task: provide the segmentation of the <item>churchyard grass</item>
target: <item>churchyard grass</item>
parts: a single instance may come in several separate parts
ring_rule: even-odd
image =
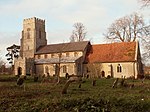
[[[10,75],[0,75],[0,112],[150,112],[150,80],[144,80],[143,84],[141,80],[133,80],[129,79],[124,82],[132,84],[134,84],[134,87],[130,88],[131,87],[123,87],[119,86],[116,88],[112,88],[112,85],[115,79],[106,79],[104,78],[100,79],[96,79],[96,86],[92,86],[92,80],[90,79],[84,79],[84,83],[83,81],[81,88],[78,88],[78,83],[76,82],[71,83],[67,91],[67,94],[61,94],[61,92],[65,83],[66,79],[62,78],[60,84],[57,85],[53,82],[54,78],[49,77],[49,81],[43,81],[40,78],[38,82],[34,82],[34,81],[33,77],[29,76],[28,75],[22,86],[18,86],[16,82],[17,78],[17,77]]]

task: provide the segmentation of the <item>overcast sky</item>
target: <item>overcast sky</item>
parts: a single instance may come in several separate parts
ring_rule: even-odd
[[[46,28],[48,43],[50,43],[68,42],[73,29],[73,24],[77,22],[79,22],[83,23],[87,30],[87,40],[91,40],[92,43],[104,43],[105,41],[103,34],[104,33],[105,33],[110,24],[115,20],[126,15],[128,15],[134,12],[142,13],[146,19],[150,17],[148,10],[148,8],[144,9],[141,9],[141,5],[138,2],[138,0],[0,0],[0,53],[2,57],[7,53],[6,48],[11,45],[14,44],[20,45],[20,41],[22,28],[23,19],[27,18],[36,17],[47,20],[46,21]]]

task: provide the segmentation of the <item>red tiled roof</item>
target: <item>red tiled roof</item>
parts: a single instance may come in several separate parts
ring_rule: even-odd
[[[87,58],[88,62],[92,63],[97,62],[122,62],[135,61],[136,44],[136,43],[137,42],[124,42],[120,43],[116,43],[108,44],[104,44],[92,45],[92,51]]]
[[[48,45],[44,46],[42,46],[37,50],[36,54],[39,54],[52,53],[66,52],[77,51],[84,51],[87,46],[89,43],[89,41],[82,41],[80,42],[71,42],[67,43],[53,44]]]

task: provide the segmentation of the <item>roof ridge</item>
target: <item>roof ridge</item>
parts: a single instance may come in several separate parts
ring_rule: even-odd
[[[131,43],[137,43],[135,41],[133,42],[119,42],[109,43],[97,44],[92,44],[92,46],[95,45],[93,46],[100,45],[109,45],[118,44]]]
[[[44,46],[55,45],[60,45],[65,44],[78,43],[89,42],[91,41],[80,41],[76,42],[72,42],[60,43],[54,43],[46,45]]]
[[[91,41],[83,41],[79,42],[75,42],[69,43],[71,42],[65,43],[53,44],[42,46],[37,49],[36,54],[45,53],[63,52],[78,51],[84,51],[84,50],[89,43]]]

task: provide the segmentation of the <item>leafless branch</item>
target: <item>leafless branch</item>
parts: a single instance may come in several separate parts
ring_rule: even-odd
[[[142,7],[145,7],[150,6],[150,0],[139,0],[142,5]]]
[[[134,41],[138,38],[141,38],[143,36],[144,32],[143,30],[142,32],[142,30],[144,26],[144,21],[142,17],[143,16],[141,16],[136,13],[134,13],[128,16],[126,16],[117,20],[113,23],[112,23],[108,29],[107,33],[105,35],[107,36],[104,36],[108,39],[111,39],[112,41],[112,39],[116,41],[116,40],[118,41],[125,42],[125,41],[127,42]]]
[[[74,29],[70,38],[71,43],[72,42],[79,41],[83,41],[85,39],[87,31],[86,33],[86,31],[85,26],[81,23],[76,23],[72,26],[76,29]]]

